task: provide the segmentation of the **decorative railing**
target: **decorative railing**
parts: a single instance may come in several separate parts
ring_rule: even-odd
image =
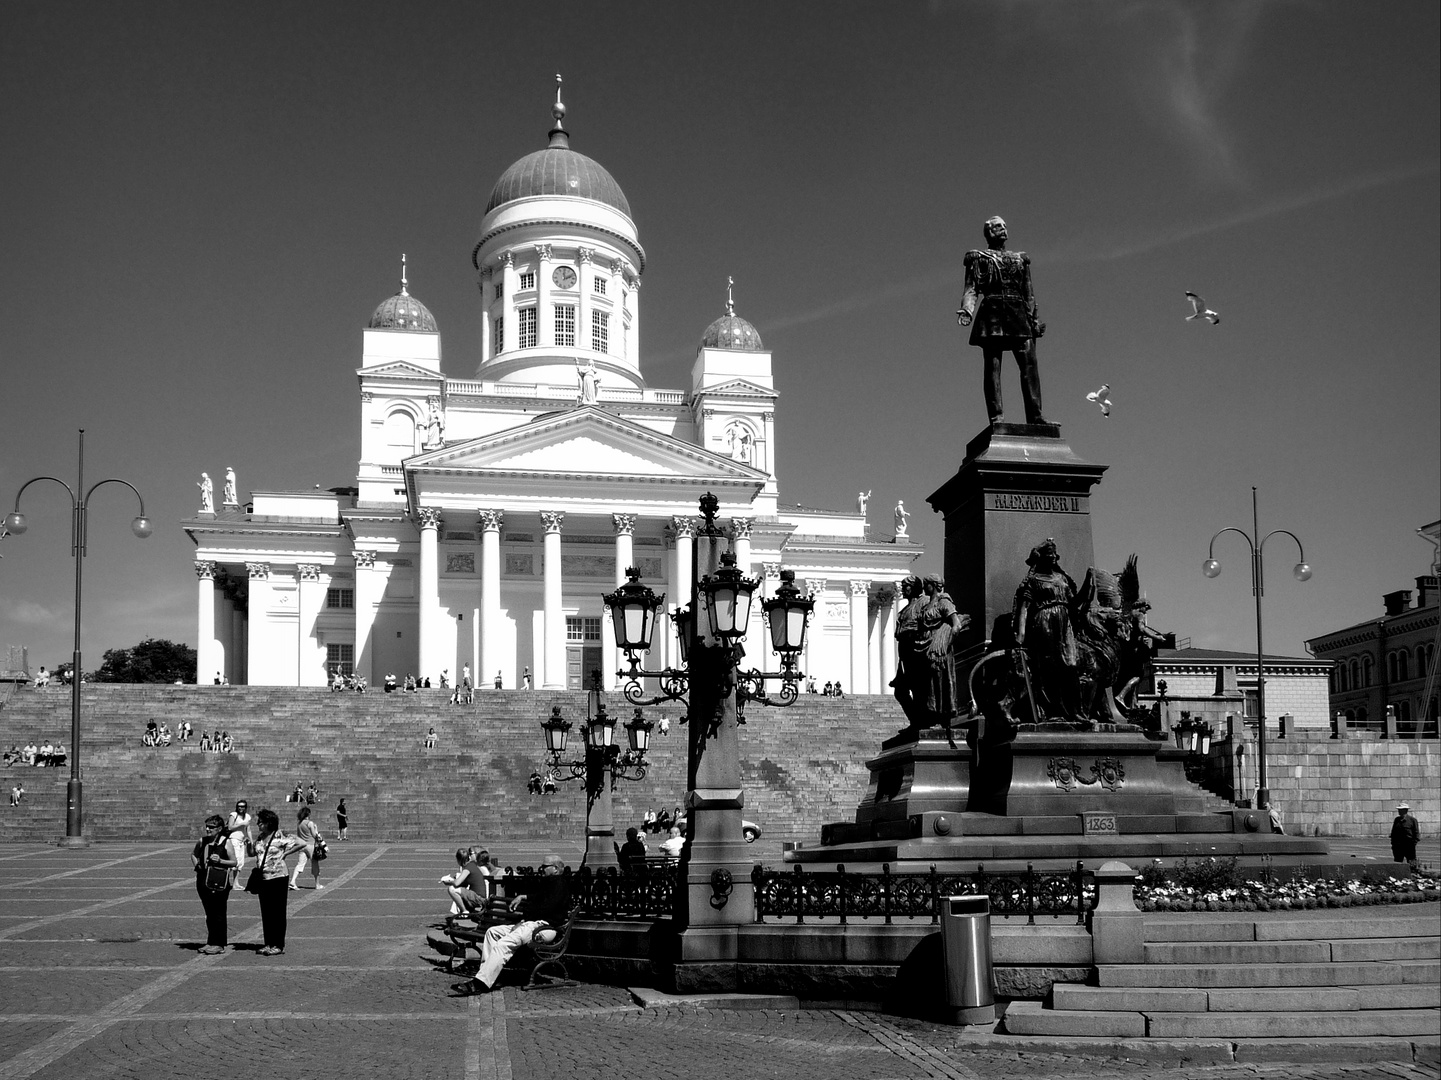
[[[1038,915],[1060,918],[1073,916],[1078,924],[1084,923],[1085,911],[1094,903],[1095,885],[1087,886],[1084,865],[1078,861],[1073,869],[1062,872],[1037,872],[1029,862],[1025,870],[986,871],[982,863],[974,873],[939,872],[933,864],[926,873],[892,873],[888,862],[879,873],[847,872],[842,864],[833,871],[805,872],[800,865],[789,871],[773,871],[757,866],[752,874],[758,923],[769,917],[794,918],[801,925],[809,918],[834,918],[844,925],[850,918],[877,919],[888,925],[896,919],[939,921],[943,898],[959,894],[988,896],[993,917],[1025,917],[1028,924],[1034,924]]]
[[[676,865],[648,864],[625,872],[610,866],[595,871],[587,867],[568,873],[573,903],[579,903],[581,917],[597,919],[651,919],[671,915],[674,909],[677,874]],[[507,896],[526,892],[524,880],[537,872],[527,866],[516,870],[509,867],[500,880]]]

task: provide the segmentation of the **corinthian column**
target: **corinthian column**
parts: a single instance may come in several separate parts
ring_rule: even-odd
[[[372,640],[373,629],[378,607],[383,595],[385,580],[375,570],[375,551],[355,550],[353,554],[356,574],[355,601],[355,672],[369,683],[376,681],[373,669],[374,644]]]
[[[694,519],[686,516],[673,516],[672,521],[675,537],[674,557],[672,561],[667,603],[676,608],[684,607],[691,602],[693,586],[693,567],[694,541],[697,525]],[[679,651],[672,632],[667,638],[669,656],[666,662],[673,666],[679,666]]]
[[[417,597],[418,619],[417,678],[421,680],[428,675],[435,679],[443,667],[449,666],[434,655],[438,650],[439,629],[438,564],[438,533],[442,520],[439,509],[423,507],[417,510],[417,520],[420,530],[419,561],[419,579],[417,583]]]
[[[626,570],[634,564],[634,551],[633,544],[636,516],[627,514],[612,514],[615,531],[615,576],[617,587],[627,581]],[[602,626],[602,676],[604,689],[614,690],[616,686],[616,670],[621,665],[614,635],[610,629]],[[608,612],[602,615],[603,622],[608,621]]]
[[[221,668],[220,650],[216,639],[215,562],[197,560],[194,564],[198,582],[197,669],[197,685],[212,684],[216,674]]]
[[[566,689],[566,629],[563,609],[561,536],[565,515],[564,511],[541,511],[544,530],[543,557],[544,689]]]
[[[248,585],[247,668],[246,676],[248,685],[276,685],[275,670],[276,666],[272,651],[267,648],[269,635],[268,615],[272,597],[272,588],[270,580],[270,564],[266,562],[247,563]]]
[[[846,690],[852,694],[870,693],[868,667],[868,600],[869,582],[865,580],[850,580],[850,679]]]
[[[475,679],[494,679],[494,673],[502,668],[500,651],[502,642],[500,606],[500,531],[505,517],[502,510],[480,510],[477,515],[481,534],[481,570],[480,653]]]

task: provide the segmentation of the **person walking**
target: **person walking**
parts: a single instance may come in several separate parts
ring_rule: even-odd
[[[1393,822],[1390,834],[1390,840],[1394,861],[1405,862],[1414,870],[1417,864],[1416,850],[1420,838],[1418,821],[1409,812],[1409,806],[1405,801],[1398,803],[1396,809],[1397,817]]]
[[[228,926],[227,913],[228,899],[233,886],[236,862],[225,833],[225,820],[218,815],[212,815],[204,821],[204,834],[192,849],[192,862],[196,877],[197,891],[205,912],[207,933],[206,945],[198,951],[203,954],[212,955],[224,952],[228,945]]]
[[[256,816],[258,834],[250,846],[250,852],[256,859],[262,878],[258,895],[262,921],[264,944],[258,955],[269,956],[284,954],[289,878],[286,857],[305,849],[305,840],[281,832],[278,814],[265,807]]]
[[[289,889],[298,890],[298,878],[309,861],[315,889],[324,888],[320,881],[320,858],[318,858],[318,847],[321,842],[319,831],[311,815],[310,806],[302,806],[298,812],[296,837],[304,842],[304,847],[300,852],[294,869],[290,876]]]
[[[348,812],[345,799],[342,797],[337,806],[335,812],[337,823],[338,838],[342,841],[347,840],[348,818]]]
[[[248,846],[253,834],[254,819],[248,810],[248,803],[244,800],[238,800],[235,805],[235,809],[224,823],[228,842],[232,850],[237,877],[243,872],[247,856]]]

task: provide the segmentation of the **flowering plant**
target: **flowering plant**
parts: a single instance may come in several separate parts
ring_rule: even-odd
[[[1136,905],[1143,911],[1260,911],[1350,907],[1386,903],[1403,903],[1441,900],[1437,879],[1414,871],[1403,877],[1367,880],[1333,872],[1308,875],[1303,867],[1297,876],[1284,880],[1271,880],[1269,867],[1262,879],[1240,876],[1235,858],[1223,859],[1212,857],[1194,864],[1185,859],[1169,868],[1158,859],[1141,871],[1135,890]]]

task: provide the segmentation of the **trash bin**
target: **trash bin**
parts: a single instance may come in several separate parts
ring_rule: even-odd
[[[959,1024],[981,1024],[996,1020],[993,969],[992,965],[989,897],[981,895],[946,896],[943,901],[942,933],[948,1004],[951,1022]]]

